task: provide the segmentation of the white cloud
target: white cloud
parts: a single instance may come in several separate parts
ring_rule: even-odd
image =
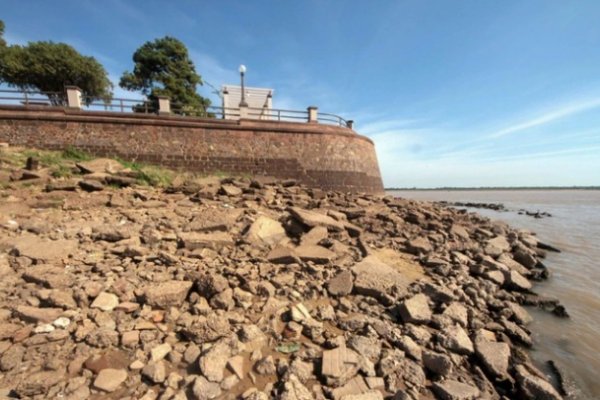
[[[600,99],[585,100],[580,101],[560,107],[518,123],[499,130],[489,135],[488,138],[497,138],[518,132],[523,131],[550,123],[594,108],[600,107]]]

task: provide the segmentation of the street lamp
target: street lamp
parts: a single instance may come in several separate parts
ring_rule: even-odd
[[[240,107],[248,107],[248,105],[245,99],[244,78],[246,70],[246,66],[242,64],[242,65],[239,66],[239,71],[241,78],[241,100],[239,104]]]

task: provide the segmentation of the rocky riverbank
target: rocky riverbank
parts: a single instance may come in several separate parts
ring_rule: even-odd
[[[346,194],[307,189],[290,180],[211,178],[177,180],[164,189],[138,185],[134,172],[109,159],[72,163],[69,178],[55,178],[41,171],[18,170],[6,163],[0,209],[0,394],[9,398],[118,399],[325,399],[348,400],[405,399],[558,399],[562,397],[531,362],[527,350],[533,343],[526,324],[532,320],[522,304],[561,310],[556,300],[535,296],[530,280],[545,279],[544,252],[535,236],[473,214],[431,204],[393,198]]]

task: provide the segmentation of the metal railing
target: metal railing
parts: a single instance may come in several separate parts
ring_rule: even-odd
[[[172,116],[226,119],[236,120],[242,118],[271,121],[300,123],[305,122],[316,122],[343,127],[352,128],[352,122],[334,114],[318,112],[312,121],[310,111],[266,108],[237,108],[214,106],[199,108],[188,107],[177,103],[168,103],[169,112]],[[102,111],[128,113],[136,113],[157,114],[162,111],[159,106],[159,102],[145,99],[112,98],[107,100],[81,94],[80,101],[81,110],[94,111]],[[69,101],[66,92],[50,92],[15,90],[0,90],[0,105],[37,106],[48,106],[69,107]]]
[[[5,105],[34,106],[63,106],[67,105],[66,96],[64,92],[44,92],[38,91],[16,90],[0,90],[0,104]]]
[[[91,111],[104,111],[121,112],[151,113],[157,113],[158,111],[156,104],[152,101],[144,99],[111,98],[110,100],[104,100],[88,96],[82,96],[82,108]]]
[[[343,127],[351,127],[348,120],[346,120],[343,118],[339,116],[334,114],[324,113],[319,112],[317,120],[321,123],[332,124],[337,125]]]

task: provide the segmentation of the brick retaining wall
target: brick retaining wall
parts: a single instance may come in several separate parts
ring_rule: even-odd
[[[383,193],[383,187],[374,146],[371,140],[346,128],[318,124],[247,120],[238,121],[169,116],[84,111],[46,107],[0,106],[0,140],[15,145],[47,149],[63,149],[70,146],[101,156],[114,156],[127,160],[157,164],[173,168],[205,173],[223,172],[244,175],[261,175],[296,179],[310,186],[331,190],[374,193]]]

